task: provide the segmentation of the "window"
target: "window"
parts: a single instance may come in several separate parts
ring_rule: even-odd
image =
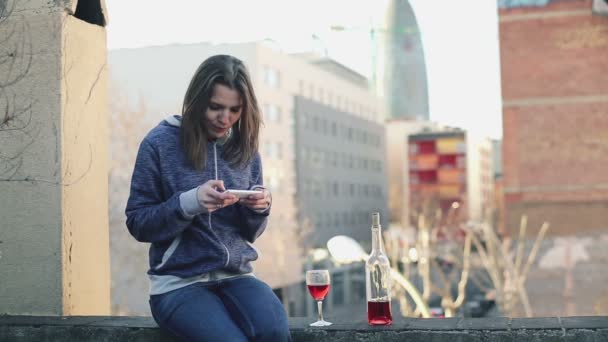
[[[264,182],[266,186],[270,189],[270,191],[276,192],[280,192],[281,180],[282,176],[281,175],[281,171],[275,168],[270,167],[272,168],[267,168],[266,172],[264,176]]]
[[[320,151],[316,148],[315,147],[312,151],[312,164],[314,165],[318,165],[320,162]]]
[[[265,145],[265,153],[266,157],[273,159],[282,159],[282,144],[279,142],[273,143],[268,141]]]
[[[265,121],[270,122],[279,123],[281,120],[281,108],[273,104],[265,104],[264,107],[264,117]]]
[[[280,86],[280,75],[279,71],[271,67],[264,67],[263,70],[263,75],[264,83],[270,87],[275,88],[279,88]]]
[[[271,191],[277,193],[281,192],[280,191],[280,180],[278,176],[271,176],[268,181],[268,183],[267,183],[270,190]]]
[[[301,124],[300,125],[301,127],[308,128],[309,126],[309,121],[307,119],[307,114],[303,113],[302,112],[299,116]]]
[[[310,180],[306,179],[303,183],[303,192],[305,195],[309,195],[311,192],[311,184]]]
[[[313,181],[313,194],[318,197],[321,195],[321,186],[319,182],[317,181]]]
[[[277,142],[276,145],[275,150],[276,148],[276,159],[281,159],[283,158],[282,149],[282,144],[281,142]]]

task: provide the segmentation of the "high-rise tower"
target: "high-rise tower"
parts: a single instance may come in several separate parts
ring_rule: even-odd
[[[410,118],[429,119],[429,110],[425,58],[420,33],[415,15],[408,0],[391,0],[386,15],[387,33],[384,40],[384,49],[385,57],[383,71],[383,93],[390,118]]]

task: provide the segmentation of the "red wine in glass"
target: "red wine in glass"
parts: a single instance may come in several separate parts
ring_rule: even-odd
[[[325,284],[327,285],[307,285],[309,291],[312,297],[317,301],[322,300],[325,298],[330,289],[330,284]]]
[[[391,313],[390,304],[388,301],[368,301],[367,311],[368,315],[368,321],[370,325],[390,325],[392,322],[392,317]]]
[[[318,318],[316,322],[311,323],[310,326],[321,327],[330,325],[333,323],[328,322],[323,319],[322,308],[322,302],[329,291],[331,282],[330,279],[330,275],[328,270],[308,270],[306,273],[306,284],[311,295],[317,303],[318,314]]]

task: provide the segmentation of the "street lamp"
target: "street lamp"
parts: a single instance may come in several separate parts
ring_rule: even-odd
[[[366,260],[368,256],[367,254],[359,243],[350,237],[342,235],[338,235],[331,238],[327,243],[327,247],[329,252],[338,262],[347,263]],[[391,266],[391,278],[405,290],[411,297],[415,303],[423,318],[430,318],[431,316],[428,306],[415,286],[395,268]]]

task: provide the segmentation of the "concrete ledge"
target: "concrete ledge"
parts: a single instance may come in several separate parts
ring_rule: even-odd
[[[578,317],[520,318],[516,319],[502,318],[462,318],[440,319],[398,319],[391,327],[369,327],[365,321],[351,322],[342,322],[338,319],[331,319],[335,324],[326,328],[312,328],[308,326],[312,318],[291,318],[290,325],[294,342],[305,341],[323,342],[328,341],[440,341],[458,342],[496,341],[566,341],[589,342],[608,341],[608,317],[598,316],[596,317]],[[0,316],[0,341],[136,341],[177,341],[160,330],[150,317],[71,316],[67,317],[25,316],[5,316]]]

